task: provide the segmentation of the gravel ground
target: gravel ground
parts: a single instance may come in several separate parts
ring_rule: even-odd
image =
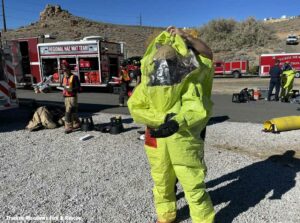
[[[65,222],[136,222],[143,223],[154,222],[155,218],[151,189],[153,185],[149,172],[149,167],[143,148],[143,142],[137,139],[139,135],[136,131],[143,128],[134,124],[129,116],[123,115],[123,119],[126,132],[118,135],[106,134],[94,131],[88,133],[94,137],[86,141],[78,140],[87,133],[78,131],[68,135],[63,134],[63,128],[51,130],[43,130],[31,133],[22,129],[24,123],[17,128],[16,123],[6,123],[6,126],[0,126],[0,200],[0,222],[22,222],[14,221],[12,217],[23,216],[56,218],[54,217],[65,216]],[[206,160],[208,168],[207,183],[208,190],[212,198],[217,214],[217,222],[228,223],[242,223],[249,222],[254,223],[273,222],[291,223],[300,222],[300,160],[287,155],[270,156],[274,154],[282,154],[287,150],[294,150],[299,152],[298,141],[299,131],[292,131],[274,135],[261,132],[262,125],[246,123],[222,122],[224,123],[212,123],[208,126],[206,148]],[[179,186],[178,196],[178,222],[191,222],[183,193]],[[98,114],[93,115],[94,123],[101,123],[108,122],[111,114]]]

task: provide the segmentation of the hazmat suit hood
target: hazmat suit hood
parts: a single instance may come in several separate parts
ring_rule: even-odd
[[[140,120],[137,116],[135,121],[151,126],[155,127],[162,123],[166,114],[172,112],[177,113],[181,107],[180,103],[182,92],[183,91],[188,88],[189,83],[193,82],[198,83],[202,82],[205,86],[202,90],[206,91],[205,94],[210,98],[212,83],[212,76],[207,74],[211,74],[212,66],[212,62],[210,59],[194,54],[192,50],[188,49],[183,39],[179,35],[173,36],[165,31],[156,37],[148,47],[141,61],[142,80],[140,85],[138,85],[134,92],[135,95],[129,99],[128,104],[130,111],[134,113],[138,111],[136,107],[133,112],[130,101],[135,100],[139,100],[137,95],[142,94],[138,97],[143,97],[147,94],[148,105],[154,116],[151,120]],[[196,94],[200,94],[200,92],[196,92]]]

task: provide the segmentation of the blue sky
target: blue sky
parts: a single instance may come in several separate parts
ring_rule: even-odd
[[[213,0],[163,0],[77,0],[5,0],[6,18],[7,28],[15,28],[28,25],[32,22],[38,21],[40,12],[44,9],[46,4],[59,4],[62,8],[67,10],[77,16],[85,17],[93,20],[119,24],[138,25],[140,21],[140,14],[141,16],[143,25],[165,27],[169,25],[174,25],[180,27],[187,27],[200,26],[208,22],[213,19],[226,18],[231,18],[240,21],[245,19],[251,16],[257,19],[262,19],[266,17],[273,17],[277,18],[283,15],[293,16],[294,15],[300,15],[300,4],[299,0]],[[3,27],[2,17],[1,19],[0,26]]]

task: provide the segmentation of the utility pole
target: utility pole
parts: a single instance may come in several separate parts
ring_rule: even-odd
[[[3,32],[6,32],[7,31],[6,26],[5,10],[4,7],[4,0],[2,0],[2,9],[3,23]]]
[[[142,16],[140,12],[139,21],[139,25],[142,26]]]

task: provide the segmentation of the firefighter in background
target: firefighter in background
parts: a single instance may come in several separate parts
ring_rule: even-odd
[[[281,90],[280,97],[282,102],[289,102],[289,100],[293,86],[293,84],[295,76],[295,70],[293,70],[291,65],[288,63],[283,66],[283,71],[281,77]]]
[[[136,86],[140,84],[141,82],[141,67],[140,69],[141,64],[140,61],[135,60],[134,62],[133,62],[135,66],[135,70],[133,72],[134,76],[136,79]]]
[[[125,104],[125,97],[127,96],[129,88],[130,78],[129,74],[127,70],[126,65],[127,64],[123,63],[120,68],[120,72],[119,76],[121,84],[120,85],[119,102],[119,106],[123,107]]]
[[[176,204],[175,183],[177,178],[182,186],[189,205],[192,221],[199,223],[213,223],[215,214],[209,195],[205,189],[204,179],[206,174],[206,166],[204,160],[204,142],[205,128],[212,110],[211,92],[212,88],[213,72],[212,51],[202,40],[193,37],[185,32],[174,27],[169,27],[166,31],[162,32],[149,46],[143,58],[141,67],[142,75],[142,81],[136,88],[128,102],[128,107],[135,122],[147,125],[145,136],[145,149],[151,168],[151,175],[154,182],[153,193],[158,222],[163,223],[175,222],[176,216]]]
[[[288,70],[292,70],[293,68],[289,61],[287,61],[283,64],[282,69],[283,71]]]
[[[282,70],[280,66],[280,62],[279,60],[275,60],[275,65],[272,67],[271,68],[269,73],[270,77],[269,88],[267,100],[270,101],[271,101],[271,98],[272,92],[275,86],[275,101],[279,101],[279,94],[281,82],[281,78]]]
[[[63,81],[63,85],[64,89],[63,91],[63,95],[65,99],[65,133],[67,134],[71,132],[76,129],[80,128],[80,122],[78,116],[78,98],[77,94],[79,93],[80,89],[80,83],[78,77],[71,72],[70,66],[65,60],[62,64],[62,69],[64,74]]]

